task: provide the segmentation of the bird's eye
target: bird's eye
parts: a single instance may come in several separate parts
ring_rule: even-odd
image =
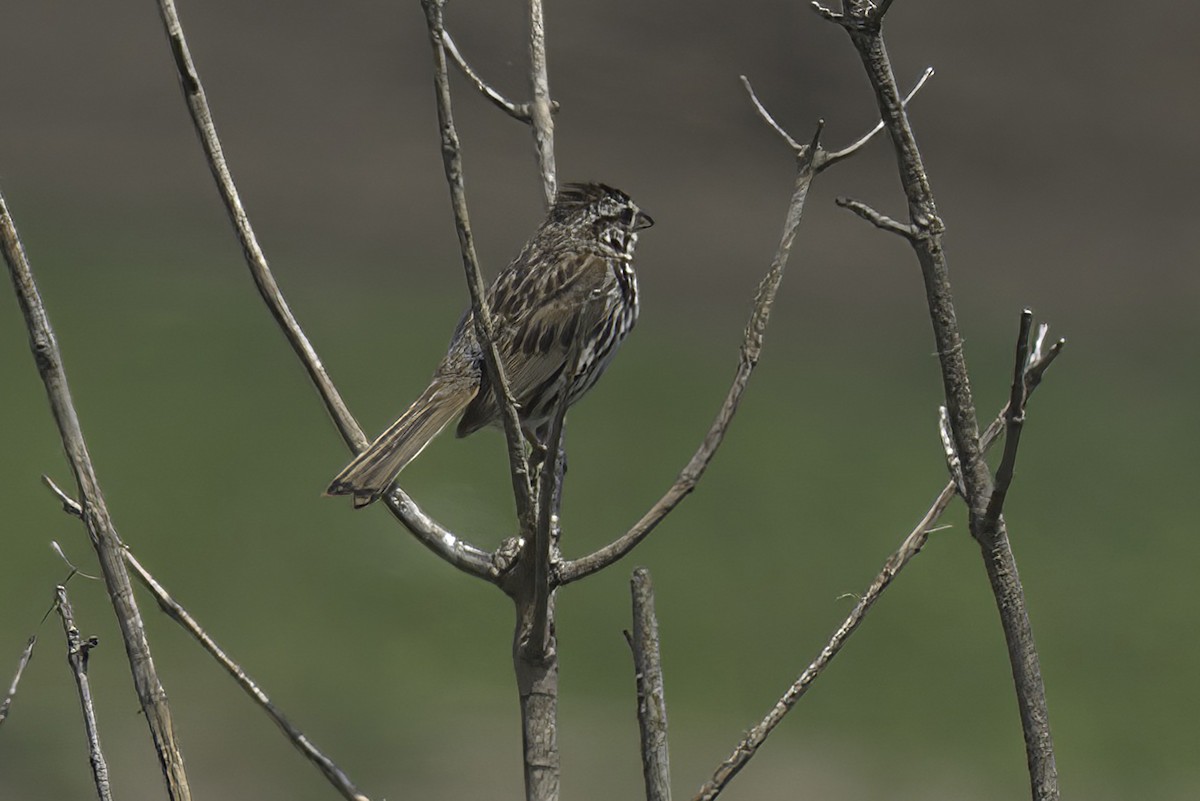
[[[634,223],[636,211],[630,206],[626,206],[621,209],[619,216],[619,220],[621,224],[627,227],[632,227]]]

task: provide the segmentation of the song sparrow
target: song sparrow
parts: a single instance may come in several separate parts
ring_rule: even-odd
[[[543,442],[561,393],[567,392],[567,403],[573,403],[596,383],[638,316],[637,280],[631,261],[638,233],[654,223],[624,192],[600,183],[563,185],[546,218],[512,263],[498,276],[486,295],[494,319],[496,344],[525,432]],[[470,309],[457,326],[448,349],[426,390],[404,413],[333,480],[326,495],[353,495],[355,509],[373,503],[443,427],[462,411],[456,434],[462,437],[500,421],[497,395],[487,376]]]

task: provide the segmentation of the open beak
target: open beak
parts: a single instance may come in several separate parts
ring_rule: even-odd
[[[639,210],[637,213],[633,227],[633,231],[640,231],[648,228],[654,225],[654,219],[645,213]]]

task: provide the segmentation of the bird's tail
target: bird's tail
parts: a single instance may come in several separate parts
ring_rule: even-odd
[[[386,430],[339,473],[325,491],[326,495],[354,495],[354,508],[360,508],[377,500],[398,475],[452,419],[464,409],[478,391],[478,385],[449,385],[436,379],[415,402]]]

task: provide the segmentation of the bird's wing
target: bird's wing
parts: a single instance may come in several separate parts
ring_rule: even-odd
[[[539,393],[539,387],[557,380],[570,359],[572,346],[595,327],[604,309],[606,296],[616,290],[616,280],[605,258],[593,252],[573,252],[556,261],[553,267],[540,271],[514,269],[499,277],[492,293],[492,309],[497,322],[497,343],[511,390],[518,401]],[[463,436],[489,423],[496,414],[496,399],[485,377],[483,389],[469,408],[458,428],[459,435]]]

